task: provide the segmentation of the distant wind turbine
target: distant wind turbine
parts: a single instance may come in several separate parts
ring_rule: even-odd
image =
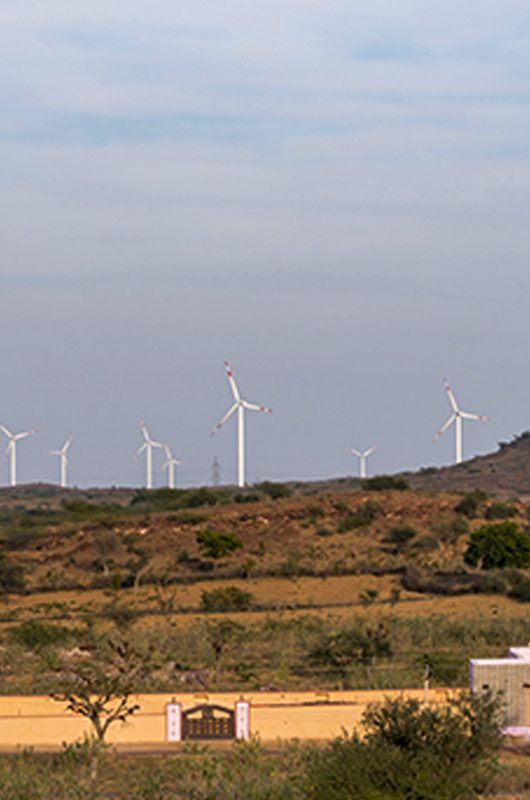
[[[63,445],[61,449],[49,451],[51,455],[58,456],[60,457],[60,484],[63,488],[67,486],[67,481],[68,451],[73,441],[73,437],[71,434]]]
[[[137,453],[138,455],[145,450],[146,452],[146,489],[152,489],[153,482],[152,478],[153,468],[153,448],[161,448],[163,447],[162,443],[154,441],[151,437],[143,420],[141,423],[141,429],[144,439],[144,443],[138,448]]]
[[[238,445],[238,487],[245,487],[245,421],[244,416],[245,410],[259,411],[265,413],[272,413],[272,409],[261,405],[254,404],[242,399],[237,385],[229,364],[226,360],[224,363],[226,373],[235,402],[216,426],[211,435],[213,436],[237,410],[238,420],[237,433]]]
[[[350,452],[355,455],[359,458],[359,477],[362,479],[366,478],[367,473],[366,466],[367,459],[370,454],[374,452],[378,447],[374,446],[364,451],[360,451],[353,448],[350,449]]]
[[[466,419],[482,421],[488,421],[488,417],[474,413],[462,411],[458,406],[457,402],[448,380],[445,377],[443,380],[446,392],[453,412],[440,429],[434,438],[433,442],[437,441],[454,422],[455,426],[455,463],[460,464],[462,460],[462,420]]]
[[[174,458],[170,449],[169,445],[165,444],[164,448],[166,456],[166,461],[162,469],[168,469],[168,488],[172,489],[176,488],[176,466],[183,464],[181,461]]]
[[[0,430],[5,434],[9,441],[6,449],[6,453],[9,460],[10,470],[10,486],[17,486],[17,467],[16,448],[17,442],[35,433],[34,429],[16,434],[11,433],[4,425],[0,425]]]

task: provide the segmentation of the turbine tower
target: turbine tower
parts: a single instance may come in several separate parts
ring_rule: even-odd
[[[146,489],[152,489],[153,483],[152,479],[153,465],[153,448],[159,448],[163,447],[162,443],[157,442],[152,439],[148,431],[144,422],[142,420],[141,425],[141,430],[144,438],[144,442],[137,451],[138,456],[144,449],[146,452]]]
[[[364,451],[359,451],[354,448],[350,448],[350,452],[355,455],[359,458],[359,477],[362,479],[366,478],[367,475],[366,464],[368,456],[376,450],[376,446],[373,446]]]
[[[459,407],[453,392],[446,377],[443,380],[450,404],[453,412],[440,429],[432,441],[436,442],[453,423],[455,424],[455,463],[458,464],[462,462],[462,420],[466,419],[482,421],[488,421],[488,417],[474,413],[462,411]]]
[[[219,422],[211,433],[212,437],[237,410],[238,421],[237,431],[238,451],[238,486],[242,488],[245,486],[245,420],[244,416],[245,410],[257,411],[265,413],[272,413],[272,409],[246,401],[242,399],[235,379],[229,364],[226,360],[224,363],[226,373],[234,399],[234,403]]]
[[[50,451],[50,455],[59,456],[60,458],[60,484],[64,489],[67,485],[67,474],[68,456],[67,454],[73,440],[73,436],[70,435],[60,450]]]
[[[4,425],[0,425],[0,430],[5,434],[9,441],[6,449],[6,453],[9,460],[10,465],[9,469],[10,473],[10,486],[17,486],[16,467],[16,446],[17,442],[35,433],[34,429],[16,434],[11,433]]]
[[[170,449],[169,445],[165,444],[164,448],[166,456],[166,461],[162,469],[168,469],[168,488],[172,489],[176,488],[176,471],[175,467],[182,464],[182,462],[174,458]]]

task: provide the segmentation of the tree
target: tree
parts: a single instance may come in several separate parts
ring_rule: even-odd
[[[368,670],[373,664],[376,658],[383,658],[392,656],[392,649],[389,632],[383,624],[375,626],[357,627],[344,631],[332,632],[323,636],[321,640],[309,654],[309,660],[312,665],[330,674],[338,677],[345,688],[347,683],[349,670],[355,664],[363,665]]]
[[[309,800],[417,800],[472,800],[485,790],[495,768],[495,755],[501,743],[497,702],[487,695],[476,697],[463,695],[444,707],[425,707],[415,700],[388,700],[367,710],[363,718],[364,735],[341,736],[323,749],[315,749],[308,767],[308,783],[306,794]]]
[[[484,569],[502,568],[506,567],[523,568],[530,566],[530,536],[525,532],[521,531],[517,524],[511,520],[501,523],[483,525],[472,533],[469,538],[468,546],[464,554],[464,561],[471,566],[479,566]]]
[[[206,529],[197,533],[196,539],[199,549],[207,556],[214,559],[219,559],[238,549],[243,548],[243,543],[238,537],[231,533],[222,533]]]
[[[97,651],[83,656],[77,660],[64,664],[59,680],[61,686],[59,690],[51,695],[55,700],[66,703],[68,710],[88,720],[91,724],[93,753],[92,778],[96,777],[99,754],[105,742],[105,738],[110,727],[117,722],[126,722],[128,718],[138,711],[140,707],[131,697],[147,673],[148,658],[136,650],[123,638],[109,638],[104,639]]]

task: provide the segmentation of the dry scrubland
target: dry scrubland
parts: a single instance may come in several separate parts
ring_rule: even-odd
[[[134,687],[138,691],[189,691],[420,687],[428,660],[433,686],[466,686],[468,657],[503,655],[509,645],[530,642],[528,566],[472,565],[466,556],[473,534],[490,524],[514,525],[526,547],[529,504],[527,496],[488,496],[481,492],[437,492],[391,488],[348,481],[324,487],[263,485],[240,493],[234,490],[65,492],[44,485],[0,492],[0,693],[53,693],[62,689],[65,674],[86,656],[97,664],[113,642],[126,641],[149,668],[138,673]],[[529,797],[530,769],[525,752],[503,754],[498,770],[489,755],[463,773],[447,771],[433,749],[396,751],[396,774],[385,743],[375,743],[373,752],[355,743],[321,751],[292,747],[274,753],[261,751],[257,743],[216,753],[194,746],[171,758],[136,756],[134,762],[110,752],[100,758],[97,782],[91,776],[91,752],[83,745],[55,756],[0,757],[0,800],[83,798],[234,799],[364,798],[416,797],[420,800],[461,800],[480,796]],[[332,778],[350,758],[346,783],[355,775],[356,793],[331,793],[322,783],[328,773]],[[413,776],[415,786],[389,792],[376,787]],[[366,758],[374,758],[374,773],[366,772]],[[441,785],[433,789],[436,769]]]
[[[525,569],[484,570],[466,565],[464,557],[472,532],[505,517],[524,531],[529,513],[525,498],[499,499],[481,494],[433,493],[405,490],[366,490],[317,491],[312,495],[272,484],[245,491],[62,492],[51,487],[33,487],[0,496],[0,588],[0,690],[6,693],[51,691],[55,688],[64,660],[77,650],[95,650],[98,638],[119,630],[153,655],[153,669],[139,690],[171,691],[174,687],[221,689],[281,689],[414,687],[422,684],[425,655],[430,661],[435,685],[465,686],[469,656],[502,656],[510,644],[530,641],[530,624],[525,605],[514,590],[529,579]]]

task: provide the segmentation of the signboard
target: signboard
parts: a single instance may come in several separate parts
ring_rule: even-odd
[[[235,728],[234,711],[217,705],[205,705],[197,706],[182,713],[182,739],[187,740],[195,740],[230,739],[234,738]]]

